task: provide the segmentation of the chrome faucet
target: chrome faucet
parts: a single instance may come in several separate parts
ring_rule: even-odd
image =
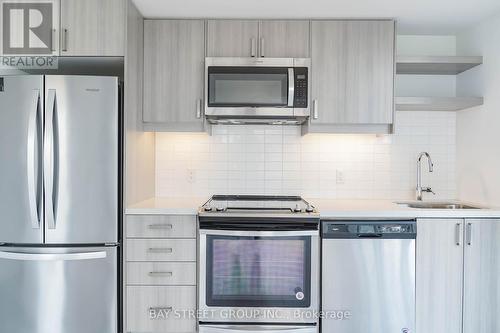
[[[422,183],[421,168],[421,163],[422,157],[426,157],[428,161],[428,164],[429,172],[433,172],[433,163],[429,153],[425,152],[423,152],[419,154],[417,162],[417,177],[416,196],[416,200],[421,201],[422,201],[422,192],[427,192],[436,195],[430,187],[422,187],[421,181]]]

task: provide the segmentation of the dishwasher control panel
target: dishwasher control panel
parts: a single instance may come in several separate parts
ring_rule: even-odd
[[[357,220],[355,221],[322,221],[322,237],[325,238],[349,239],[356,238],[377,238],[410,239],[416,238],[416,220],[392,221],[361,221]]]

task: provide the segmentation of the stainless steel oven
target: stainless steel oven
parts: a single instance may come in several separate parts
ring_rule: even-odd
[[[205,59],[205,114],[209,122],[234,124],[243,123],[266,123],[299,124],[305,121],[309,116],[309,89],[310,59],[298,58],[229,58],[218,57]]]
[[[315,212],[297,212],[293,206],[288,209],[279,208],[217,207],[211,211],[202,211],[199,219],[199,308],[201,316],[200,321],[210,323],[251,323],[316,324],[318,320],[316,317],[319,307],[319,218]]]

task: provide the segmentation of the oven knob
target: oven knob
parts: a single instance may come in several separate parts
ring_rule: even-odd
[[[298,204],[297,204],[294,209],[293,211],[296,213],[300,213],[301,211],[301,210]]]
[[[308,213],[310,213],[314,212],[314,207],[310,205],[308,205],[306,209],[307,214]]]
[[[218,207],[217,206],[216,211],[220,212],[224,211],[224,208],[222,207]]]
[[[212,211],[212,207],[208,206],[206,207],[204,207],[204,211],[208,212]]]

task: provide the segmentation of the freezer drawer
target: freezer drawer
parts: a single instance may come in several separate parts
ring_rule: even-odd
[[[0,247],[0,283],[2,290],[0,300],[0,320],[2,332],[21,333],[117,333],[118,316],[117,287],[118,276],[117,263],[117,247],[99,248],[90,247],[78,248],[16,248]]]

